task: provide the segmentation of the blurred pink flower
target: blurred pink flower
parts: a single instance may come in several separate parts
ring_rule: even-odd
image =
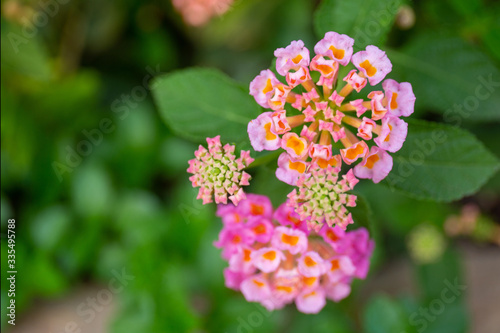
[[[306,221],[301,219],[285,202],[273,214],[269,199],[265,196],[249,194],[249,198],[240,202],[238,206],[230,205],[218,205],[217,215],[223,218],[224,226],[215,245],[223,249],[222,256],[230,265],[224,271],[225,284],[229,288],[241,291],[247,301],[260,303],[270,311],[281,308],[295,301],[298,310],[304,313],[317,313],[326,305],[326,298],[338,302],[350,294],[353,278],[366,278],[374,243],[369,237],[367,230],[362,228],[347,232],[338,227],[323,226],[318,232],[307,230]],[[265,234],[272,237],[259,237]],[[257,206],[254,210],[247,208]]]
[[[230,7],[234,0],[172,0],[173,5],[176,10],[180,12],[185,22],[190,25],[195,26],[201,26],[207,23],[212,17],[224,14]]]

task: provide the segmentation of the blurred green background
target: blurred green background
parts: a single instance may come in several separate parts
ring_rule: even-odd
[[[448,204],[416,200],[369,184],[359,185],[373,211],[371,217],[377,248],[368,282],[356,281],[352,296],[336,305],[331,302],[318,316],[299,314],[293,305],[268,315],[260,306],[245,301],[241,294],[225,289],[222,274],[225,264],[213,245],[221,226],[212,206],[203,206],[195,198],[197,191],[191,188],[185,169],[198,144],[175,137],[160,119],[150,93],[150,77],[192,66],[217,67],[246,86],[262,69],[270,67],[274,49],[288,45],[291,40],[302,39],[311,50],[317,40],[313,32],[313,15],[320,1],[302,0],[237,0],[225,14],[198,28],[187,25],[168,0],[59,0],[2,0],[1,36],[1,128],[2,328],[16,332],[154,332],[442,332],[488,332],[477,319],[465,293],[461,294],[423,327],[414,314],[440,296],[445,281],[469,281],[467,270],[474,265],[463,261],[484,257],[499,261],[500,177],[497,173],[476,195]],[[406,3],[398,13],[386,40],[389,55],[394,54],[395,78],[412,82],[417,98],[416,118],[440,121],[454,97],[461,104],[461,93],[453,90],[453,76],[467,79],[473,90],[477,73],[493,74],[493,81],[500,82],[500,2],[491,0],[424,0]],[[472,131],[495,155],[500,156],[499,110],[497,104],[478,116],[474,115],[457,125]],[[6,239],[8,218],[16,218],[16,312],[17,328],[7,324]],[[450,65],[437,75],[451,76],[435,83],[429,75],[398,71],[398,60],[409,54],[418,57],[424,63]],[[124,271],[129,276],[107,304],[88,305],[88,297],[95,297]],[[53,323],[30,330],[30,323],[42,312],[56,304],[69,304],[53,314]],[[407,279],[399,273],[401,260],[410,273]],[[97,326],[92,313],[105,320]],[[486,270],[476,272],[482,277],[492,273]],[[77,327],[65,324],[74,320]]]

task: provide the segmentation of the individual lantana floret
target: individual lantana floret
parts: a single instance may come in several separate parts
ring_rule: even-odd
[[[278,158],[277,178],[291,185],[296,185],[300,178],[307,178],[313,165],[324,169],[328,167],[341,167],[341,161],[351,166],[356,177],[372,179],[376,184],[384,179],[392,169],[392,157],[388,152],[394,153],[400,149],[407,136],[408,124],[400,118],[413,114],[415,99],[410,82],[399,83],[391,79],[383,80],[392,69],[392,65],[385,52],[372,45],[367,46],[365,50],[353,54],[354,40],[348,36],[329,31],[314,47],[316,55],[310,60],[309,52],[302,41],[293,41],[290,45],[275,51],[277,72],[285,78],[287,84],[282,83],[270,70],[262,71],[250,84],[250,93],[262,107],[273,110],[264,113],[248,124],[248,132],[254,150],[276,150],[281,148],[286,152]],[[353,99],[350,94],[354,90],[359,93],[367,86],[374,86],[381,82],[383,91],[369,91],[364,98]],[[341,66],[347,66],[351,63],[356,67],[343,78],[337,78]],[[309,73],[319,72],[319,80],[315,83]],[[335,148],[331,144],[341,142],[343,148]]]
[[[273,214],[269,199],[265,196],[249,194],[247,199],[242,201],[237,207],[233,205],[218,205],[217,215],[223,218],[224,226],[215,245],[223,249],[222,256],[230,265],[224,271],[225,283],[227,287],[241,292],[247,301],[260,303],[270,311],[281,308],[295,301],[298,310],[304,313],[318,313],[326,303],[326,298],[338,302],[348,296],[351,291],[351,284],[354,278],[366,279],[374,243],[369,237],[366,229],[362,228],[346,232],[337,226],[331,227],[324,225],[318,232],[307,230],[306,221],[301,219],[287,203],[282,204]],[[261,227],[256,227],[255,221],[261,222]],[[272,236],[260,239],[264,234]]]
[[[193,187],[200,187],[197,199],[202,199],[204,204],[211,203],[213,194],[216,203],[227,203],[228,195],[230,199],[236,206],[240,200],[247,198],[241,186],[249,185],[250,175],[242,170],[254,161],[250,156],[249,151],[241,151],[239,159],[234,155],[235,146],[227,144],[223,146],[220,141],[220,135],[213,138],[207,138],[208,150],[200,145],[198,150],[194,153],[196,158],[189,161],[189,167],[186,171],[194,175],[189,178],[192,183]]]

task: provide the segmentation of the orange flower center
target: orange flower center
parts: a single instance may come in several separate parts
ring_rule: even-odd
[[[391,109],[397,109],[398,107],[397,99],[398,95],[397,93],[393,92],[392,94],[391,101],[390,105]]]
[[[270,129],[271,127],[271,123],[269,122],[264,125],[264,128],[266,132],[266,140],[271,141],[276,139],[277,137],[276,135],[272,133]]]
[[[299,237],[297,236],[291,236],[283,233],[281,238],[283,243],[293,246],[294,246],[298,243],[299,239]]]
[[[369,61],[370,60],[365,60],[359,64],[360,67],[364,69],[365,69],[367,75],[371,77],[376,74],[377,70]]]
[[[385,139],[384,142],[388,142],[390,139],[390,132]],[[392,127],[393,128],[389,123],[388,127],[389,126],[390,131],[392,131]]]
[[[264,234],[266,231],[266,227],[262,224],[260,224],[253,228],[253,229],[256,234]]]
[[[263,258],[267,260],[271,260],[271,261],[275,259],[276,257],[276,252],[274,251],[269,251],[263,254]]]
[[[271,84],[271,79],[268,79],[266,83],[266,85],[262,91],[265,95],[266,94],[271,91],[273,90],[272,83]]]
[[[365,166],[369,169],[372,169],[374,165],[380,158],[378,155],[378,153],[367,158],[367,161]]]
[[[317,278],[318,277],[305,277],[304,276],[303,281],[306,285],[311,286],[316,282]]]
[[[294,58],[291,60],[296,64],[298,64],[303,58],[300,54],[298,55]]]
[[[333,55],[336,59],[343,59],[345,54],[345,51],[342,49],[338,49],[331,45],[329,49],[332,51]]]
[[[363,154],[364,150],[363,146],[359,144],[354,148],[351,148],[347,150],[346,154],[346,158],[352,160],[356,159],[359,155]]]
[[[339,269],[340,265],[339,267],[339,263],[338,259],[335,259],[331,260],[331,271],[335,271],[335,270]]]
[[[264,212],[264,207],[262,205],[252,204],[254,203],[250,204],[250,213],[253,215],[262,215]]]
[[[299,161],[295,162],[290,161],[289,163],[289,167],[291,170],[295,170],[299,172],[300,173],[304,173],[305,171],[306,165],[302,162]]]
[[[292,148],[294,150],[295,154],[300,155],[304,149],[305,147],[304,143],[297,137],[293,136],[287,141],[286,145],[288,148]]]
[[[257,280],[258,279],[253,279],[253,283],[259,287],[263,287],[265,285],[264,283]]]
[[[288,293],[291,293],[293,290],[293,288],[289,286],[276,286],[276,290],[281,291]]]
[[[335,242],[339,239],[338,237],[332,230],[328,230],[326,233],[327,237],[332,241]]]
[[[291,216],[290,212],[287,216],[287,219],[291,222],[296,226],[297,226],[301,223],[300,219],[299,219],[295,217]]]
[[[306,256],[304,261],[306,265],[306,266],[311,267],[313,267],[318,264],[311,258],[312,257]]]
[[[251,260],[251,258],[250,253],[251,255],[251,250],[245,249],[244,250],[244,259],[243,257],[244,261],[246,261],[247,262]]]

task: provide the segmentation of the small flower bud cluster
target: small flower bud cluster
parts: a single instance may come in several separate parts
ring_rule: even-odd
[[[346,207],[355,207],[357,196],[345,193],[349,190],[352,190],[358,181],[353,175],[351,170],[339,180],[339,176],[340,168],[328,165],[326,168],[321,168],[316,164],[312,164],[309,170],[309,174],[300,176],[297,182],[298,190],[294,189],[288,196],[290,200],[288,204],[294,207],[295,211],[303,221],[307,219],[307,225],[309,229],[319,231],[325,223],[330,227],[335,225],[345,230],[348,225],[353,223],[352,215],[347,211]]]
[[[237,207],[233,205],[219,205],[217,213],[222,219],[224,226],[219,235],[219,239],[214,245],[222,249],[222,257],[228,261],[229,267],[224,270],[226,287],[241,291],[247,301],[260,303],[269,310],[279,309],[294,301],[298,310],[304,313],[317,313],[324,307],[327,298],[337,302],[349,295],[351,290],[351,284],[354,278],[365,279],[374,245],[366,229],[362,228],[347,232],[338,226],[332,227],[325,225],[318,231],[309,231],[306,220],[301,219],[287,203],[282,204],[275,212],[268,197],[260,195],[248,194],[246,199],[241,201]]]
[[[226,205],[229,193],[229,199],[236,205],[246,196],[241,186],[249,185],[250,175],[242,170],[254,161],[250,156],[249,151],[241,151],[239,159],[234,155],[235,146],[227,144],[223,146],[220,141],[220,135],[213,138],[207,138],[208,150],[200,145],[198,150],[195,153],[195,159],[188,161],[189,165],[187,172],[193,174],[189,179],[192,183],[193,187],[200,187],[197,199],[202,199],[204,204],[212,202],[212,195],[214,195],[216,203],[222,203]]]

